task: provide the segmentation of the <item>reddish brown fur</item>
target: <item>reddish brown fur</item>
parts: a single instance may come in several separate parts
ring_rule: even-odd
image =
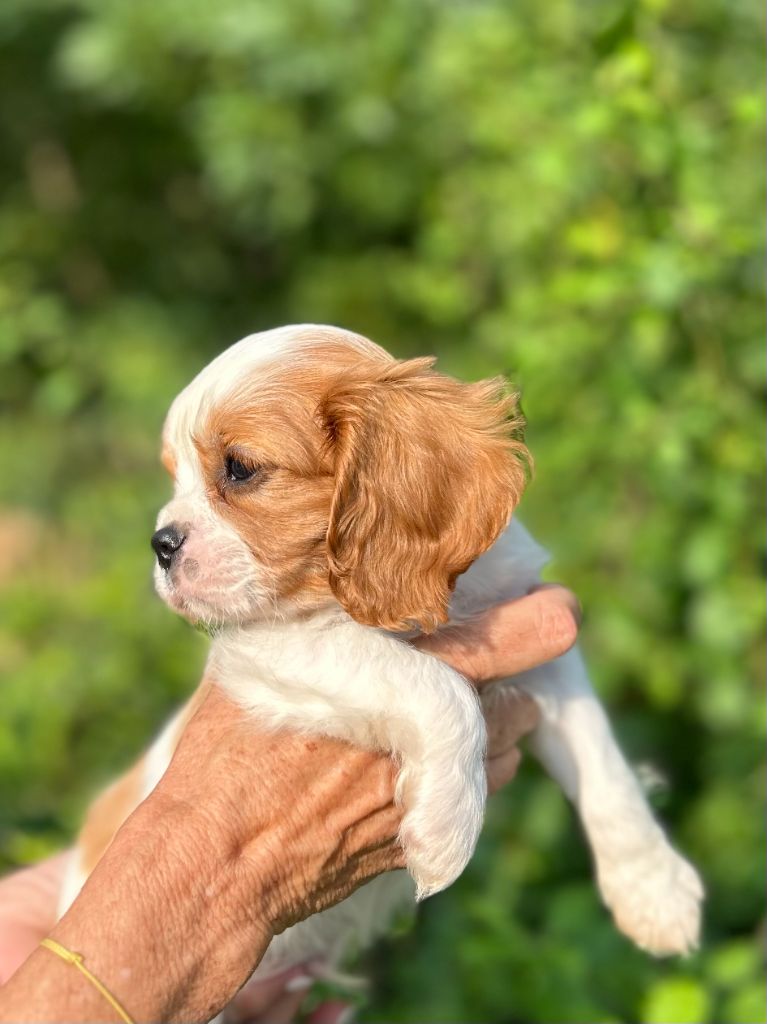
[[[457,577],[494,542],[510,518],[524,488],[526,449],[517,436],[522,420],[514,414],[516,397],[505,395],[500,379],[467,384],[434,372],[431,358],[399,363],[378,373],[347,382],[330,394],[323,408],[335,436],[337,485],[331,512],[328,540],[332,589],[343,606],[360,622],[396,630],[416,626],[429,631],[447,619],[447,606]]]
[[[344,347],[327,345],[327,352],[319,353],[319,365],[330,367],[319,373],[315,363],[282,369],[275,375],[266,375],[263,369],[230,401],[216,409],[195,439],[213,507],[236,528],[259,562],[273,573],[273,584],[278,597],[290,597],[299,608],[308,609],[330,596],[326,547],[327,528],[334,487],[333,455],[327,448],[327,435],[317,411],[327,389],[355,354]],[[234,451],[247,462],[265,467],[264,478],[250,487],[227,486],[223,467],[227,453]]]
[[[518,437],[522,422],[500,380],[466,384],[434,372],[429,358],[404,362],[328,343],[307,362],[265,372],[263,368],[209,418],[196,440],[211,500],[219,513],[234,525],[259,562],[272,572],[276,593],[307,609],[333,594],[358,622],[392,629],[420,627],[428,631],[444,620],[455,580],[500,535],[522,493],[526,476],[527,449]],[[228,452],[265,467],[263,478],[247,486],[227,485],[223,465]]]
[[[176,472],[176,461],[173,453],[169,445],[164,441],[161,453],[161,463],[172,478],[175,478]]]
[[[146,784],[146,756],[142,756],[132,767],[101,793],[91,805],[78,839],[80,866],[84,874],[89,875],[103,855],[118,830],[144,797]],[[211,686],[210,682],[203,680],[184,708],[176,725],[175,734],[171,739],[171,751],[175,749],[184,729],[203,702]]]
[[[80,856],[80,866],[84,874],[89,875],[95,867],[119,828],[141,801],[143,793],[145,758],[142,757],[127,771],[98,796],[90,807],[78,840]]]

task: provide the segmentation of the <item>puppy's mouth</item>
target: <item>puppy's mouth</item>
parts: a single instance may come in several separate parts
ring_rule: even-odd
[[[192,516],[187,508],[175,509],[171,506],[163,510],[159,519],[163,524],[152,537],[152,546],[156,555],[154,580],[157,593],[169,607],[193,623],[217,626],[243,624],[273,613],[274,605],[272,579],[239,536],[205,509]]]
[[[203,566],[198,559],[190,555],[181,559],[166,569],[156,566],[154,575],[156,592],[168,606],[194,624],[207,630],[227,625],[250,621],[263,605],[267,604],[266,595],[256,591],[253,581],[246,576],[232,578]]]
[[[206,596],[190,593],[182,586],[178,586],[172,577],[180,574],[181,566],[177,566],[174,570],[164,573],[165,579],[157,583],[156,589],[159,595],[170,608],[192,623],[196,627],[208,632],[217,627],[224,625],[231,618],[227,610],[212,601]]]
[[[189,618],[196,619],[202,616],[206,617],[218,613],[208,595],[199,585],[201,573],[200,561],[192,557],[183,557],[168,567],[156,566],[154,571],[155,587],[160,597],[172,608]]]
[[[200,564],[197,559],[190,557],[185,557],[178,566],[172,567],[171,571],[172,575],[181,575],[186,579],[190,581],[196,580],[200,574]]]

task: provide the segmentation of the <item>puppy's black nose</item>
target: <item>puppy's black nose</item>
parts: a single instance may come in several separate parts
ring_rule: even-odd
[[[156,531],[151,540],[151,545],[156,554],[158,563],[162,569],[166,570],[170,568],[174,557],[183,544],[186,538],[177,525],[173,523]]]

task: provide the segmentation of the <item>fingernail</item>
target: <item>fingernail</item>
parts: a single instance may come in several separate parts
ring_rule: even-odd
[[[284,991],[288,993],[293,993],[309,989],[313,984],[315,979],[307,975],[298,975],[288,980],[284,987]]]

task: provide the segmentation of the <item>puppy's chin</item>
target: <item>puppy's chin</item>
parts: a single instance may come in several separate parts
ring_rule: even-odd
[[[183,563],[167,572],[155,566],[154,575],[155,589],[160,597],[170,608],[195,625],[210,627],[243,624],[267,617],[271,604],[267,596],[249,580],[241,580],[228,586],[202,586],[195,578],[195,570],[187,566],[186,572]]]

